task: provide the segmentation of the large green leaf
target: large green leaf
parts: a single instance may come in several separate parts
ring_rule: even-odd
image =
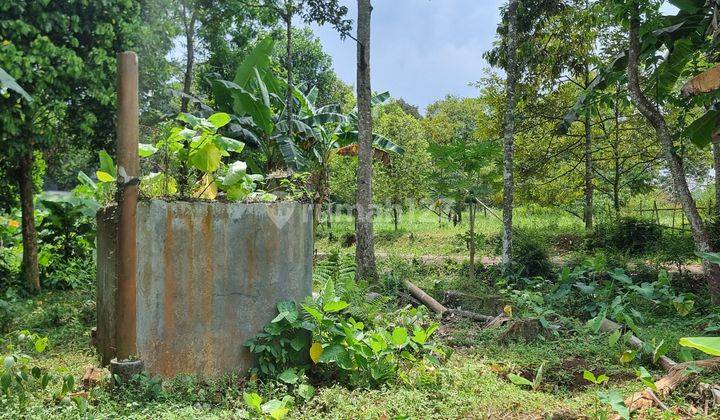
[[[221,157],[221,151],[214,143],[208,142],[198,150],[191,155],[189,160],[190,164],[201,171],[208,173],[214,172],[219,168]]]
[[[720,119],[720,111],[711,109],[693,122],[685,129],[685,134],[697,147],[704,148],[711,142],[712,136],[718,129],[718,122]]]
[[[219,113],[215,113],[208,117],[207,120],[208,122],[218,129],[228,124],[231,120],[230,114],[225,113],[221,112]]]
[[[255,47],[242,62],[237,69],[233,82],[239,86],[247,88],[255,76],[256,69],[262,73],[270,64],[270,58],[274,45],[274,40],[270,37],[266,37],[258,43]]]
[[[373,134],[373,147],[377,149],[389,152],[393,152],[402,155],[406,151],[402,147],[396,144],[391,140],[379,134]],[[338,138],[338,143],[340,147],[343,147],[358,142],[358,133],[355,129],[351,131],[341,131],[336,133]]]
[[[146,158],[151,156],[157,152],[158,150],[154,145],[150,144],[143,143],[139,143],[138,146],[138,153],[140,157]]]
[[[264,101],[258,98],[237,84],[233,82],[222,80],[218,80],[213,84],[215,95],[219,105],[226,109],[229,104],[230,98],[232,99],[232,104],[229,108],[237,115],[248,115],[252,118],[255,125],[268,135],[274,131],[274,126],[272,118],[272,109],[265,105]]]
[[[371,107],[386,103],[390,98],[390,92],[386,91],[379,94],[375,95],[371,98]]]
[[[110,175],[114,178],[117,177],[117,169],[114,163],[112,157],[104,150],[100,150],[102,151],[98,152],[100,164],[100,171],[106,173]]]
[[[325,112],[316,114],[312,118],[312,124],[317,125],[323,125],[329,123],[336,123],[340,124],[346,122],[346,117],[340,113],[332,112]]]
[[[247,163],[240,161],[236,161],[228,166],[228,170],[223,180],[222,185],[226,187],[231,186],[245,179],[247,168]]]
[[[300,133],[307,137],[317,138],[317,134],[313,128],[302,121],[295,119],[292,120],[293,133]],[[276,124],[277,132],[287,134],[288,132],[287,126],[287,122],[284,118]]]
[[[233,152],[239,153],[243,150],[245,145],[243,142],[230,138],[222,136],[218,136],[216,139],[216,145],[224,152],[232,151]],[[228,155],[226,152],[224,155]]]
[[[399,154],[399,155],[403,155],[405,151],[402,147],[396,144],[389,139],[379,134],[373,134],[373,146],[378,149]]]
[[[4,69],[0,68],[0,90],[5,89],[9,89],[14,91],[19,94],[29,102],[33,102],[33,98],[18,84],[14,78],[7,73]]]
[[[292,139],[284,135],[277,138],[276,141],[284,160],[288,167],[296,171],[303,170],[307,164],[306,160],[301,150],[297,146]]]
[[[719,264],[720,264],[720,253],[703,252],[697,251],[695,254],[701,258],[712,263]]]
[[[260,98],[262,99],[264,107],[270,108],[271,106],[269,93],[266,85],[263,80],[263,79],[257,69],[254,69],[256,78],[256,82],[258,87],[260,91]]]
[[[659,101],[662,101],[669,96],[687,64],[698,49],[698,45],[689,38],[683,38],[674,42],[672,50],[669,53],[667,59],[660,64],[652,78],[653,82],[648,90],[649,94],[654,97]]]
[[[684,337],[679,340],[679,344],[685,347],[695,348],[709,355],[716,356],[720,356],[720,337]]]

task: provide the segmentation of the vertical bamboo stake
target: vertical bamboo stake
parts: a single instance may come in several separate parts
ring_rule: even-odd
[[[116,332],[117,360],[125,360],[136,354],[136,279],[137,255],[136,232],[136,217],[138,193],[138,168],[139,107],[138,90],[138,60],[135,52],[124,52],[119,54],[117,59],[118,65],[117,97],[118,109],[117,137],[118,179],[118,205],[119,209],[118,230],[117,275],[117,328]]]
[[[654,210],[655,214],[656,221],[658,226],[660,225],[660,221],[659,212],[656,200],[654,200],[653,205]]]
[[[673,230],[675,228],[675,224],[676,212],[677,208],[676,204],[673,205],[672,216],[672,226]]]

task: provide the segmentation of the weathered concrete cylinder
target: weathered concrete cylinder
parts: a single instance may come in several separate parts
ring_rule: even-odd
[[[253,359],[244,343],[258,333],[276,314],[276,303],[281,300],[301,301],[312,293],[312,272],[313,242],[311,205],[292,202],[246,204],[242,203],[215,203],[152,200],[139,202],[137,210],[137,236],[138,256],[137,279],[137,352],[150,374],[168,378],[181,373],[196,374],[204,378],[214,378],[228,372],[243,372],[252,367]],[[116,210],[111,206],[98,212],[97,258],[98,310],[97,344],[104,363],[108,363],[114,357],[116,322]]]

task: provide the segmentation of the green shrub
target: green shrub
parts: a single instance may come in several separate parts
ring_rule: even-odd
[[[91,259],[87,258],[85,259],[73,259],[66,262],[59,262],[55,264],[55,269],[47,274],[43,282],[44,286],[53,289],[61,290],[76,289],[83,289],[88,288],[95,282],[95,265]]]
[[[691,260],[695,258],[695,247],[694,242],[690,234],[684,233],[674,233],[664,234],[662,238],[657,245],[657,258],[660,263],[665,263],[674,265],[680,271],[682,271],[682,267],[686,261]]]
[[[376,386],[395,377],[401,365],[422,361],[426,363],[438,363],[445,354],[441,349],[430,342],[430,337],[437,328],[437,324],[428,324],[424,312],[414,308],[408,309],[404,308],[376,321],[359,321],[350,314],[349,304],[336,289],[334,280],[327,280],[315,297],[308,298],[302,306],[302,314],[295,303],[286,301],[278,303],[278,315],[253,339],[245,343],[258,360],[257,374],[291,383],[297,382],[299,377],[306,373],[322,378],[338,379],[353,386]]]
[[[547,243],[523,231],[517,231],[513,238],[513,262],[517,265],[517,269],[520,275],[524,277],[541,277],[548,278],[553,275],[553,266],[550,260],[548,249],[549,247]]]
[[[34,358],[29,354],[39,354],[44,352],[48,345],[48,338],[24,330],[9,334],[0,340],[3,347],[0,354],[0,391],[8,401],[16,403],[21,406],[25,405],[31,393],[44,392],[55,386],[56,390],[53,394],[53,398],[58,401],[62,400],[75,390],[75,381],[73,375],[69,374],[59,377],[36,365],[33,366]],[[87,401],[82,396],[73,396],[72,400],[83,412],[87,405]]]
[[[662,228],[652,221],[631,217],[625,217],[613,222],[599,224],[587,239],[588,248],[593,249],[603,248],[616,251],[627,253],[631,255],[638,255],[650,252],[657,248],[657,244],[662,237]]]

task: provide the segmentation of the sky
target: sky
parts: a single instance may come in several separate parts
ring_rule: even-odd
[[[483,53],[492,47],[500,17],[499,8],[507,0],[374,0],[371,24],[371,82],[374,92],[389,91],[393,97],[402,98],[424,111],[427,105],[448,95],[463,96],[475,96],[479,93],[470,83],[480,80],[490,66],[483,58]],[[334,68],[340,79],[355,87],[356,69],[356,45],[352,39],[341,40],[335,30],[330,26],[319,27],[314,24],[313,29],[323,44],[325,50],[333,59]],[[357,0],[340,0],[350,10],[349,17],[355,21],[357,16]],[[662,10],[666,13],[676,12],[676,8],[665,3]]]
[[[388,90],[394,98],[402,98],[423,110],[427,105],[450,94],[458,96],[477,96],[477,89],[468,85],[482,78],[489,65],[483,58],[483,53],[491,48],[500,17],[499,8],[506,0],[374,0],[373,4],[371,36],[371,82],[373,91],[379,92]],[[334,68],[340,79],[355,87],[356,69],[356,44],[352,39],[341,40],[333,28],[326,25],[322,27],[312,26],[316,34],[321,40],[325,50],[333,59]],[[349,17],[355,21],[357,14],[356,0],[340,0],[350,10]]]

